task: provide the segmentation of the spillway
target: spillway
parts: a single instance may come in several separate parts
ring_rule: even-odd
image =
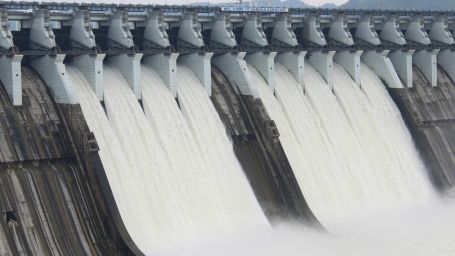
[[[405,204],[415,204],[424,202],[432,196],[432,190],[426,179],[422,162],[419,158],[404,124],[398,111],[379,78],[366,67],[362,66],[362,87],[357,87],[348,74],[338,64],[334,66],[334,85],[333,92],[318,73],[308,64],[305,73],[305,95],[302,87],[282,65],[276,64],[275,96],[259,73],[249,66],[260,95],[268,112],[275,121],[280,132],[284,148],[288,156],[300,186],[310,207],[323,224],[330,228],[332,221],[351,216],[361,216],[368,212],[393,208]],[[385,124],[389,127],[379,126]]]
[[[179,65],[178,84],[178,99],[180,108],[184,117],[188,124],[190,130],[195,138],[201,154],[204,159],[209,166],[210,172],[208,175],[212,176],[216,190],[221,196],[218,200],[222,199],[225,209],[229,209],[226,216],[222,218],[238,227],[264,227],[269,225],[264,215],[257,202],[240,165],[234,154],[233,147],[227,136],[226,131],[209,97],[204,90],[201,84],[197,78],[187,66]]]
[[[452,28],[455,12],[364,10],[201,6],[197,7],[145,5],[5,2],[0,9],[0,98],[0,221],[0,255],[179,255],[287,255],[429,255],[454,254],[452,208],[446,205],[455,186],[454,124],[455,116],[455,54]]]
[[[115,69],[105,66],[105,113],[99,101],[82,74],[73,68],[69,68],[69,73],[76,85],[81,105],[89,126],[95,134],[99,145],[101,158],[123,223],[129,236],[139,251],[145,254],[149,254],[167,250],[217,235],[236,232],[252,226],[267,227],[267,222],[257,203],[241,170],[237,165],[231,169],[213,162],[216,158],[207,158],[180,111],[174,98],[156,73],[143,67],[143,103],[145,114],[125,79]],[[194,81],[190,75],[183,80]],[[229,144],[222,144],[230,151]]]

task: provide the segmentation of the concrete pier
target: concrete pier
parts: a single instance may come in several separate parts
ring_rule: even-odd
[[[322,52],[324,51],[318,51],[314,52],[308,53],[309,57],[309,62],[322,76],[324,78],[331,89],[333,88],[333,56],[334,56],[336,52],[334,51]]]

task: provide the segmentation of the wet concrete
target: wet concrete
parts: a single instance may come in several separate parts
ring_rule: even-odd
[[[432,87],[418,68],[413,67],[413,88],[395,89],[390,89],[391,94],[399,107],[412,133],[421,154],[430,172],[430,177],[435,185],[442,191],[450,189],[455,186],[455,89],[453,82],[442,68],[438,66],[438,79],[437,87]]]
[[[309,208],[301,191],[279,140],[279,133],[274,122],[268,115],[260,99],[255,99],[251,96],[240,95],[236,90],[235,85],[231,84],[228,80],[217,68],[212,66],[212,100],[226,128],[228,134],[232,138],[235,152],[242,166],[260,204],[266,214],[272,222],[284,219],[294,219],[313,226],[320,227],[319,222]]]
[[[75,141],[81,138],[73,138],[63,115],[65,107],[55,104],[50,93],[36,73],[24,67],[22,72],[23,76],[23,106],[13,106],[4,88],[0,85],[0,231],[0,255],[124,255],[129,254],[112,223],[106,209],[104,198],[97,195],[99,187],[91,177],[93,170],[88,163],[89,155],[77,150]],[[97,156],[96,150],[92,150],[90,154]],[[69,107],[77,109],[77,105]]]

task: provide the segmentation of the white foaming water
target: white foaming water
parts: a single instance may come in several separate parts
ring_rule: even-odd
[[[129,86],[120,74],[109,69],[105,69],[105,101],[109,120],[124,146],[131,145],[127,152],[134,158],[139,166],[139,176],[142,180],[141,190],[147,196],[142,203],[150,205],[149,217],[150,223],[145,227],[148,231],[144,237],[138,237],[136,241],[143,241],[141,249],[147,254],[166,250],[209,237],[235,231],[252,226],[256,227],[257,223],[265,220],[251,192],[245,179],[235,180],[235,174],[230,173],[226,165],[219,171],[212,167],[211,173],[201,173],[201,169],[193,168],[189,165],[184,168],[172,162],[183,160],[177,153],[170,151],[166,144],[162,144],[163,140],[161,134],[161,141],[155,132],[158,126],[151,127]],[[174,129],[171,125],[163,129]],[[211,182],[215,184],[208,185]]]
[[[222,122],[209,97],[203,88],[200,82],[188,67],[179,64],[177,77],[178,89],[178,99],[182,113],[197,145],[196,151],[189,152],[187,153],[197,154],[203,159],[205,166],[205,170],[199,170],[201,177],[207,179],[207,186],[211,186],[212,191],[205,191],[221,207],[218,218],[220,223],[224,223],[229,230],[236,230],[256,228],[267,228],[269,225],[258,203],[243,171],[234,153],[232,144],[229,140]]]
[[[95,94],[82,74],[76,68],[68,67],[68,72],[74,84],[84,115],[91,130],[95,133],[100,149],[100,155],[122,219],[133,241],[142,252],[148,255],[162,252],[212,237],[222,236],[250,228],[260,229],[269,226],[256,202],[247,182],[240,169],[240,181],[236,180],[235,172],[231,176],[228,168],[216,172],[204,162],[200,152],[172,96],[155,73],[145,70],[143,78],[147,80],[144,84],[144,105],[149,119],[147,119],[130,87],[119,71],[106,66],[104,69],[105,91],[104,95],[107,117]],[[222,171],[229,173],[222,176],[216,176]]]
[[[73,84],[78,102],[79,102],[88,126],[95,135],[99,148],[99,154],[112,192],[116,201],[117,206],[125,226],[128,230],[132,238],[140,237],[146,234],[143,229],[149,220],[147,204],[141,202],[144,198],[145,194],[140,191],[140,181],[136,172],[137,170],[134,159],[128,157],[111,126],[103,109],[96,95],[88,82],[81,72],[76,67],[67,66],[67,72]]]
[[[425,168],[417,152],[399,111],[392,100],[378,76],[363,64],[361,71],[361,89],[356,85],[347,73],[336,63],[334,69],[335,81],[334,92],[362,146],[362,150],[370,163],[372,168],[368,174],[375,178],[368,186],[379,206],[393,208],[412,203],[424,203],[433,198],[433,191],[427,177]]]
[[[274,230],[266,232],[252,232],[243,234],[220,241],[212,241],[179,251],[170,255],[200,256],[211,255],[223,256],[234,255],[244,256],[253,255],[272,256],[276,255],[295,256],[306,255],[329,256],[447,256],[453,256],[455,252],[455,222],[453,218],[455,211],[454,205],[444,205],[437,203],[424,208],[412,208],[389,215],[376,216],[367,220],[353,220],[346,223],[350,231],[342,235],[336,234],[319,233],[302,227],[297,224],[277,226]]]
[[[310,207],[321,222],[330,230],[338,229],[339,220],[355,216],[359,217],[370,213],[425,202],[432,196],[432,191],[424,174],[424,169],[398,111],[384,89],[381,82],[374,73],[368,73],[363,76],[365,94],[357,87],[347,73],[335,64],[334,95],[319,74],[310,65],[306,71],[306,94],[289,72],[283,66],[276,64],[276,74],[275,97],[259,73],[249,66],[260,95],[268,112],[277,125],[282,143],[303,193]],[[369,102],[366,96],[375,97],[375,102]],[[374,76],[367,81],[365,76]],[[391,136],[385,136],[389,133],[396,133]]]

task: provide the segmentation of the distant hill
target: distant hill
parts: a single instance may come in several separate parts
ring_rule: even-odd
[[[455,0],[349,0],[347,3],[340,6],[342,8],[347,8],[370,9],[414,9],[437,10],[455,10]]]

